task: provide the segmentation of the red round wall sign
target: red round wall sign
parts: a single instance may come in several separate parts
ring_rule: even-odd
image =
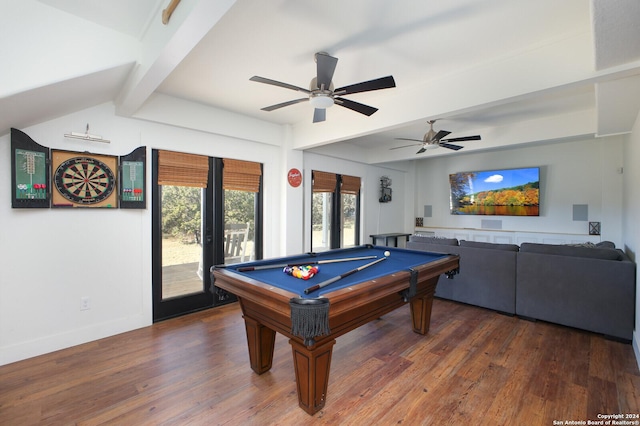
[[[297,169],[293,168],[289,170],[287,178],[289,183],[292,187],[299,187],[302,182],[302,176],[301,172]]]

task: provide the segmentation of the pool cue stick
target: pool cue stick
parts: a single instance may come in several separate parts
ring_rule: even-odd
[[[321,264],[342,262],[369,259],[376,258],[377,256],[373,255],[371,256],[367,256],[350,258],[336,259],[331,259],[308,262],[292,263],[287,264],[269,265],[250,266],[246,267],[241,267],[237,268],[237,272],[253,271],[255,270],[270,269],[299,266],[314,264]]]
[[[348,276],[352,274],[360,271],[366,268],[374,265],[386,259],[386,256],[376,260],[372,262],[351,270],[336,277],[332,278],[310,287],[304,290],[305,295],[310,293],[317,290],[335,282]]]

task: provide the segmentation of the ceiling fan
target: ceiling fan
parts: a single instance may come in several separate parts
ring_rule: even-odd
[[[421,149],[416,154],[422,153],[429,149],[434,149],[440,147],[451,149],[456,151],[462,149],[462,146],[448,143],[449,142],[458,142],[476,140],[481,140],[480,135],[443,139],[443,138],[451,133],[451,132],[445,130],[441,130],[436,133],[433,128],[433,124],[438,120],[429,120],[428,123],[430,127],[429,131],[425,134],[422,140],[406,138],[395,138],[398,140],[403,140],[421,142],[418,144],[414,144],[391,148],[391,150],[396,149],[405,148],[411,146],[415,146],[422,145]]]
[[[265,111],[271,111],[294,104],[309,101],[314,108],[313,123],[326,121],[326,108],[331,107],[335,104],[369,116],[379,109],[341,97],[341,96],[395,87],[394,77],[390,76],[345,86],[335,89],[332,80],[338,59],[324,52],[319,52],[314,55],[317,66],[317,75],[311,81],[308,89],[262,77],[254,76],[249,79],[253,81],[285,88],[307,94],[307,97],[293,100],[261,108]]]

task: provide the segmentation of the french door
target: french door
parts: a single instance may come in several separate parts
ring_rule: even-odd
[[[352,247],[360,244],[359,230],[360,226],[360,191],[361,181],[359,177],[324,172],[313,170],[312,175],[312,193],[311,208],[312,214],[311,251],[319,252],[331,249]]]
[[[234,301],[236,297],[212,284],[209,272],[211,266],[262,258],[261,220],[262,206],[260,175],[252,180],[258,181],[250,190],[240,187],[231,190],[225,187],[224,181],[234,182],[233,160],[226,160],[228,171],[225,178],[225,160],[217,158],[164,151],[152,150],[152,268],[153,312],[154,322]],[[249,163],[261,173],[261,166],[256,163]]]

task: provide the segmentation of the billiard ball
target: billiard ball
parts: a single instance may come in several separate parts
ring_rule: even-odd
[[[385,258],[386,257],[390,256],[390,252],[389,251],[385,251],[384,254]]]

